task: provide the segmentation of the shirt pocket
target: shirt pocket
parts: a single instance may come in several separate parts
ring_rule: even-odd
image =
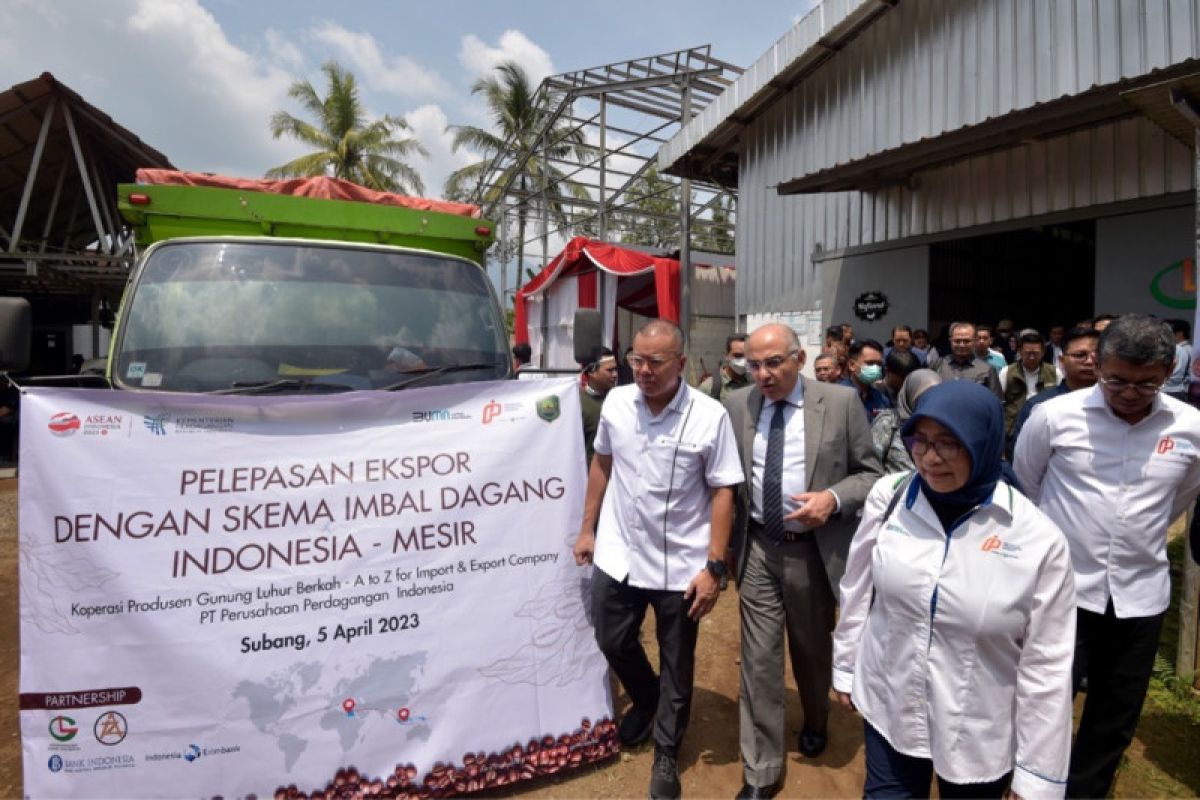
[[[656,489],[676,491],[685,490],[690,483],[702,477],[703,465],[702,445],[661,437],[648,448],[647,456],[649,469]]]
[[[1174,482],[1181,481],[1192,463],[1192,459],[1189,455],[1169,453],[1163,454],[1155,453],[1148,461],[1145,472],[1147,477]]]

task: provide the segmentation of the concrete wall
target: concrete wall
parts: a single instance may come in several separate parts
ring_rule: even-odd
[[[851,256],[817,263],[817,271],[824,293],[822,305],[825,326],[838,322],[850,322],[854,327],[856,338],[872,338],[885,343],[895,325],[906,324],[914,328],[926,327],[928,315],[929,277],[929,246],[920,246]],[[889,306],[885,316],[873,322],[860,319],[854,314],[854,300],[864,293],[877,291],[886,295]]]
[[[1184,292],[1184,274],[1181,268],[1170,269],[1172,264],[1195,257],[1195,223],[1193,207],[1189,206],[1098,219],[1096,231],[1095,313],[1119,313],[1126,312],[1149,313],[1165,317],[1192,318],[1195,306],[1195,293],[1188,299]]]

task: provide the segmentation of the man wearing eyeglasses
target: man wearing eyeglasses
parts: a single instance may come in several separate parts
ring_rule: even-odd
[[[786,764],[784,654],[785,633],[805,720],[796,747],[807,758],[817,758],[826,747],[836,594],[860,508],[882,470],[858,396],[853,389],[809,380],[799,374],[806,358],[794,331],[782,324],[770,324],[755,330],[746,341],[747,365],[755,385],[732,394],[727,401],[747,480],[740,491],[735,532],[742,630],[739,711],[744,783],[739,798],[770,798],[782,789]]]
[[[933,368],[945,381],[958,380],[970,380],[981,384],[988,388],[1003,402],[1003,395],[996,370],[987,361],[976,357],[975,352],[976,329],[972,322],[954,322],[950,327],[951,356],[939,360]]]
[[[1055,387],[1039,393],[1028,399],[1017,415],[1006,455],[1011,460],[1016,442],[1033,409],[1050,399],[1072,391],[1089,388],[1095,385],[1097,380],[1097,346],[1100,333],[1089,327],[1077,327],[1068,331],[1063,338],[1063,363],[1064,378]]]
[[[1029,496],[1067,534],[1076,578],[1078,610],[1074,674],[1076,690],[1085,677],[1089,688],[1072,755],[1066,793],[1068,797],[1106,797],[1122,755],[1132,739],[1150,679],[1161,628],[1171,593],[1166,547],[1167,527],[1200,493],[1200,411],[1161,393],[1176,356],[1171,327],[1153,317],[1129,315],[1116,318],[1099,338],[1099,383],[1094,388],[1062,395],[1035,406],[1017,441],[1013,468]]]
[[[681,380],[686,360],[682,331],[670,321],[655,320],[637,332],[627,359],[636,383],[611,389],[602,407],[589,474],[582,523],[574,549],[576,564],[594,563],[592,613],[597,643],[634,704],[618,725],[618,735],[624,746],[636,746],[652,736],[656,747],[649,790],[650,798],[679,798],[681,790],[676,759],[690,716],[695,648],[700,619],[712,609],[719,596],[734,509],[734,487],[744,479],[728,415],[720,403]],[[659,652],[660,675],[656,675],[638,638],[647,607],[654,608]]]

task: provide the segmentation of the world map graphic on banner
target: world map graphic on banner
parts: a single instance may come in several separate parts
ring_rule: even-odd
[[[294,664],[261,680],[245,680],[238,683],[232,693],[232,698],[245,700],[249,705],[249,717],[258,730],[274,739],[283,756],[283,769],[290,772],[309,745],[308,740],[280,728],[284,717],[301,707],[303,700],[314,695],[329,697],[331,707],[319,717],[320,729],[337,731],[342,752],[349,755],[362,741],[370,715],[377,714],[394,721],[397,733],[405,739],[426,740],[429,735],[429,717],[411,715],[410,705],[417,692],[418,673],[427,661],[426,653],[412,653],[393,658],[372,658],[352,675],[338,678],[330,692],[322,692],[324,665],[319,662],[305,662]]]

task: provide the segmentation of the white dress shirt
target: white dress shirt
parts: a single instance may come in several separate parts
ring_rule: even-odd
[[[681,382],[678,392],[661,413],[653,416],[636,384],[617,387],[610,391],[604,403],[594,443],[595,453],[612,456],[612,469],[597,525],[594,565],[618,582],[627,579],[631,587],[683,591],[707,563],[711,532],[711,489],[739,484],[744,476],[728,413],[720,403]]]
[[[1065,531],[1070,545],[1080,608],[1103,615],[1111,598],[1117,618],[1153,616],[1169,607],[1170,589],[1166,539],[1169,523],[1192,504],[1200,490],[1200,411],[1160,393],[1155,399],[1148,416],[1132,425],[1117,417],[1107,405],[1100,384],[1091,389],[1068,393],[1037,405],[1019,436],[1014,456],[1014,469],[1028,496]]]
[[[877,482],[867,498],[860,526],[853,539],[840,589],[841,614],[834,636],[832,686],[839,692],[850,692],[858,711],[899,753],[931,760],[938,776],[955,783],[990,782],[1013,770],[1012,791],[1024,798],[1064,796],[1072,734],[1072,668],[1076,616],[1072,574],[1067,542],[1060,530],[1025,497],[1001,481],[990,499],[947,535],[915,480],[884,523],[886,509],[905,476],[889,475]]]
[[[1002,391],[1006,391],[1009,374],[1019,370],[1023,375],[1025,381],[1026,391],[1026,399],[1032,398],[1038,393],[1037,382],[1040,376],[1040,369],[1032,372],[1025,370],[1021,362],[1017,361],[1004,367],[999,374],[999,379]],[[1052,388],[1050,385],[1043,388]]]
[[[805,461],[805,432],[803,406],[804,401],[802,381],[797,380],[795,387],[787,397],[778,401],[764,400],[757,422],[752,448],[751,501],[751,518],[761,524],[763,520],[762,509],[762,487],[771,422],[778,404],[784,402],[784,448],[782,468],[782,489],[783,511],[785,516],[797,510],[797,504],[791,496],[807,492],[807,479]],[[785,521],[785,530],[799,532],[806,530],[797,520]]]

